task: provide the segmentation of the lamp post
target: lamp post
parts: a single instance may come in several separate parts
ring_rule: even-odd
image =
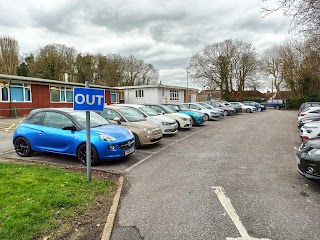
[[[189,71],[188,67],[186,68],[187,74],[187,102],[189,102],[189,98],[188,89],[188,81]]]

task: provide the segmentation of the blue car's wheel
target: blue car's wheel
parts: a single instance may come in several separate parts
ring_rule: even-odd
[[[79,146],[77,153],[78,160],[84,165],[86,165],[86,144],[83,144]],[[91,148],[91,165],[94,166],[98,164],[99,163],[99,159],[98,154],[96,150],[92,145]]]
[[[31,146],[29,142],[26,138],[22,137],[17,137],[14,142],[14,144],[15,150],[18,155],[22,157],[26,157],[31,155],[32,153],[32,151]]]

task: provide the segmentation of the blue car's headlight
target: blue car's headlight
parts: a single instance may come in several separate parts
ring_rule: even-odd
[[[108,142],[113,142],[117,140],[115,138],[110,136],[106,134],[102,134],[100,135],[100,139],[101,139]]]

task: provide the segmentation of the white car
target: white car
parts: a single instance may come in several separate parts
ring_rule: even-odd
[[[204,119],[205,121],[212,120],[216,120],[220,118],[220,115],[218,111],[217,110],[209,109],[206,108],[200,104],[196,103],[184,103],[182,104],[191,110],[191,111],[200,112],[204,114]]]
[[[307,140],[315,137],[320,136],[320,122],[310,122],[312,123],[307,123],[303,125],[300,129],[300,138],[302,142],[307,141]]]
[[[144,104],[147,106],[151,108],[157,112],[157,113],[166,115],[173,119],[175,119],[178,124],[178,128],[191,128],[192,126],[191,121],[191,117],[185,114],[179,113],[172,110],[167,106],[163,105],[149,104]]]
[[[160,115],[155,111],[147,106],[138,104],[117,104],[120,105],[130,107],[136,109],[146,117],[147,119],[152,121],[158,124],[161,130],[164,135],[175,134],[178,130],[178,125],[175,120],[167,116],[161,115]]]
[[[320,107],[310,107],[308,108],[299,114],[298,119],[298,121],[300,121],[305,118],[310,117],[320,117]]]
[[[246,105],[240,102],[228,102],[232,105],[237,105],[235,104],[240,105],[241,105],[242,111],[243,112],[252,113],[257,111],[256,107],[252,106]]]

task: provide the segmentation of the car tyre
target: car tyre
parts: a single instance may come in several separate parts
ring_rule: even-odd
[[[26,138],[22,137],[17,137],[14,142],[14,144],[15,150],[18,155],[22,157],[26,157],[31,156],[33,151],[32,152],[31,146],[29,142]]]
[[[224,116],[227,116],[228,115],[228,111],[225,110],[224,112]]]
[[[280,106],[278,106],[274,107],[278,110],[280,110]]]
[[[208,114],[204,114],[204,118],[203,116],[204,121],[208,121],[209,119],[209,118]]]
[[[83,145],[80,145],[77,151],[77,157],[80,162],[84,165],[88,165],[86,163],[86,144],[81,144]],[[99,159],[98,154],[95,148],[91,145],[91,165],[94,166],[98,165],[99,161],[100,163]]]
[[[197,121],[192,117],[191,116],[190,122],[191,126],[194,126],[194,123]]]
[[[180,126],[180,122],[179,124],[178,120],[176,120],[177,126],[178,124],[178,129],[182,128]]]
[[[135,133],[134,135],[135,142],[135,146],[136,150],[138,147],[139,149],[141,145],[140,142],[139,138]]]

